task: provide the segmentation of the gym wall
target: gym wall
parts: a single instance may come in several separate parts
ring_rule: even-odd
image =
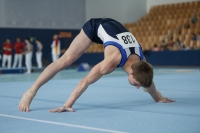
[[[85,22],[85,0],[0,0],[0,27],[17,28],[27,28],[58,29],[80,29]]]
[[[112,18],[122,23],[135,22],[141,17],[145,15],[146,13],[146,0],[107,0],[86,0],[86,20],[89,20],[90,18],[99,17],[99,18],[106,17]]]

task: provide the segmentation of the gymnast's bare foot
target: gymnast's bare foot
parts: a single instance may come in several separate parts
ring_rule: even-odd
[[[30,108],[29,107],[31,102],[33,98],[36,94],[36,92],[32,92],[28,90],[28,91],[24,93],[22,98],[21,99],[20,103],[19,104],[19,110],[23,112],[29,112],[30,110]]]

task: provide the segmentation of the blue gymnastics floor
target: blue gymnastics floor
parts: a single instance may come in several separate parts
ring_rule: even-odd
[[[0,75],[0,133],[59,133],[63,132],[68,133],[136,133],[200,133],[200,71],[197,69],[160,69],[156,68],[154,74],[155,72],[154,80],[158,90],[166,97],[176,100],[178,102],[172,103],[155,103],[148,93],[142,92],[142,88],[138,89],[129,85],[126,75],[122,70],[118,70],[109,75],[105,76],[97,82],[91,85],[81,97],[77,101],[72,108],[77,112],[71,113],[67,112],[61,113],[49,113],[48,110],[62,106],[67,99],[74,88],[77,84],[88,72],[77,72],[74,70],[65,70],[59,73],[50,81],[41,88],[31,104],[31,112],[26,113],[18,111],[18,104],[22,95],[32,84],[39,74],[40,73],[35,73],[28,75],[24,74],[4,75]]]

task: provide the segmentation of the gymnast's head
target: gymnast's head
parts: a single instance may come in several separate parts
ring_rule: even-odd
[[[138,61],[140,62],[133,63],[131,66],[131,73],[129,75],[128,79],[130,84],[134,86],[139,89],[140,86],[147,88],[149,88],[151,85],[153,81],[153,69],[151,65],[151,64],[148,63],[144,61]]]

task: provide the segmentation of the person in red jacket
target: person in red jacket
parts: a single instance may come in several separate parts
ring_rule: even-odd
[[[18,68],[21,68],[22,66],[22,53],[25,48],[25,46],[21,41],[19,37],[18,39],[17,37],[16,42],[14,46],[15,50],[15,54],[13,68],[16,68],[17,63],[18,64]]]
[[[10,39],[6,39],[6,41],[3,45],[3,56],[2,63],[2,67],[5,67],[6,61],[7,63],[7,68],[11,68],[11,58],[12,52],[11,54],[12,50],[12,45],[10,41]]]

